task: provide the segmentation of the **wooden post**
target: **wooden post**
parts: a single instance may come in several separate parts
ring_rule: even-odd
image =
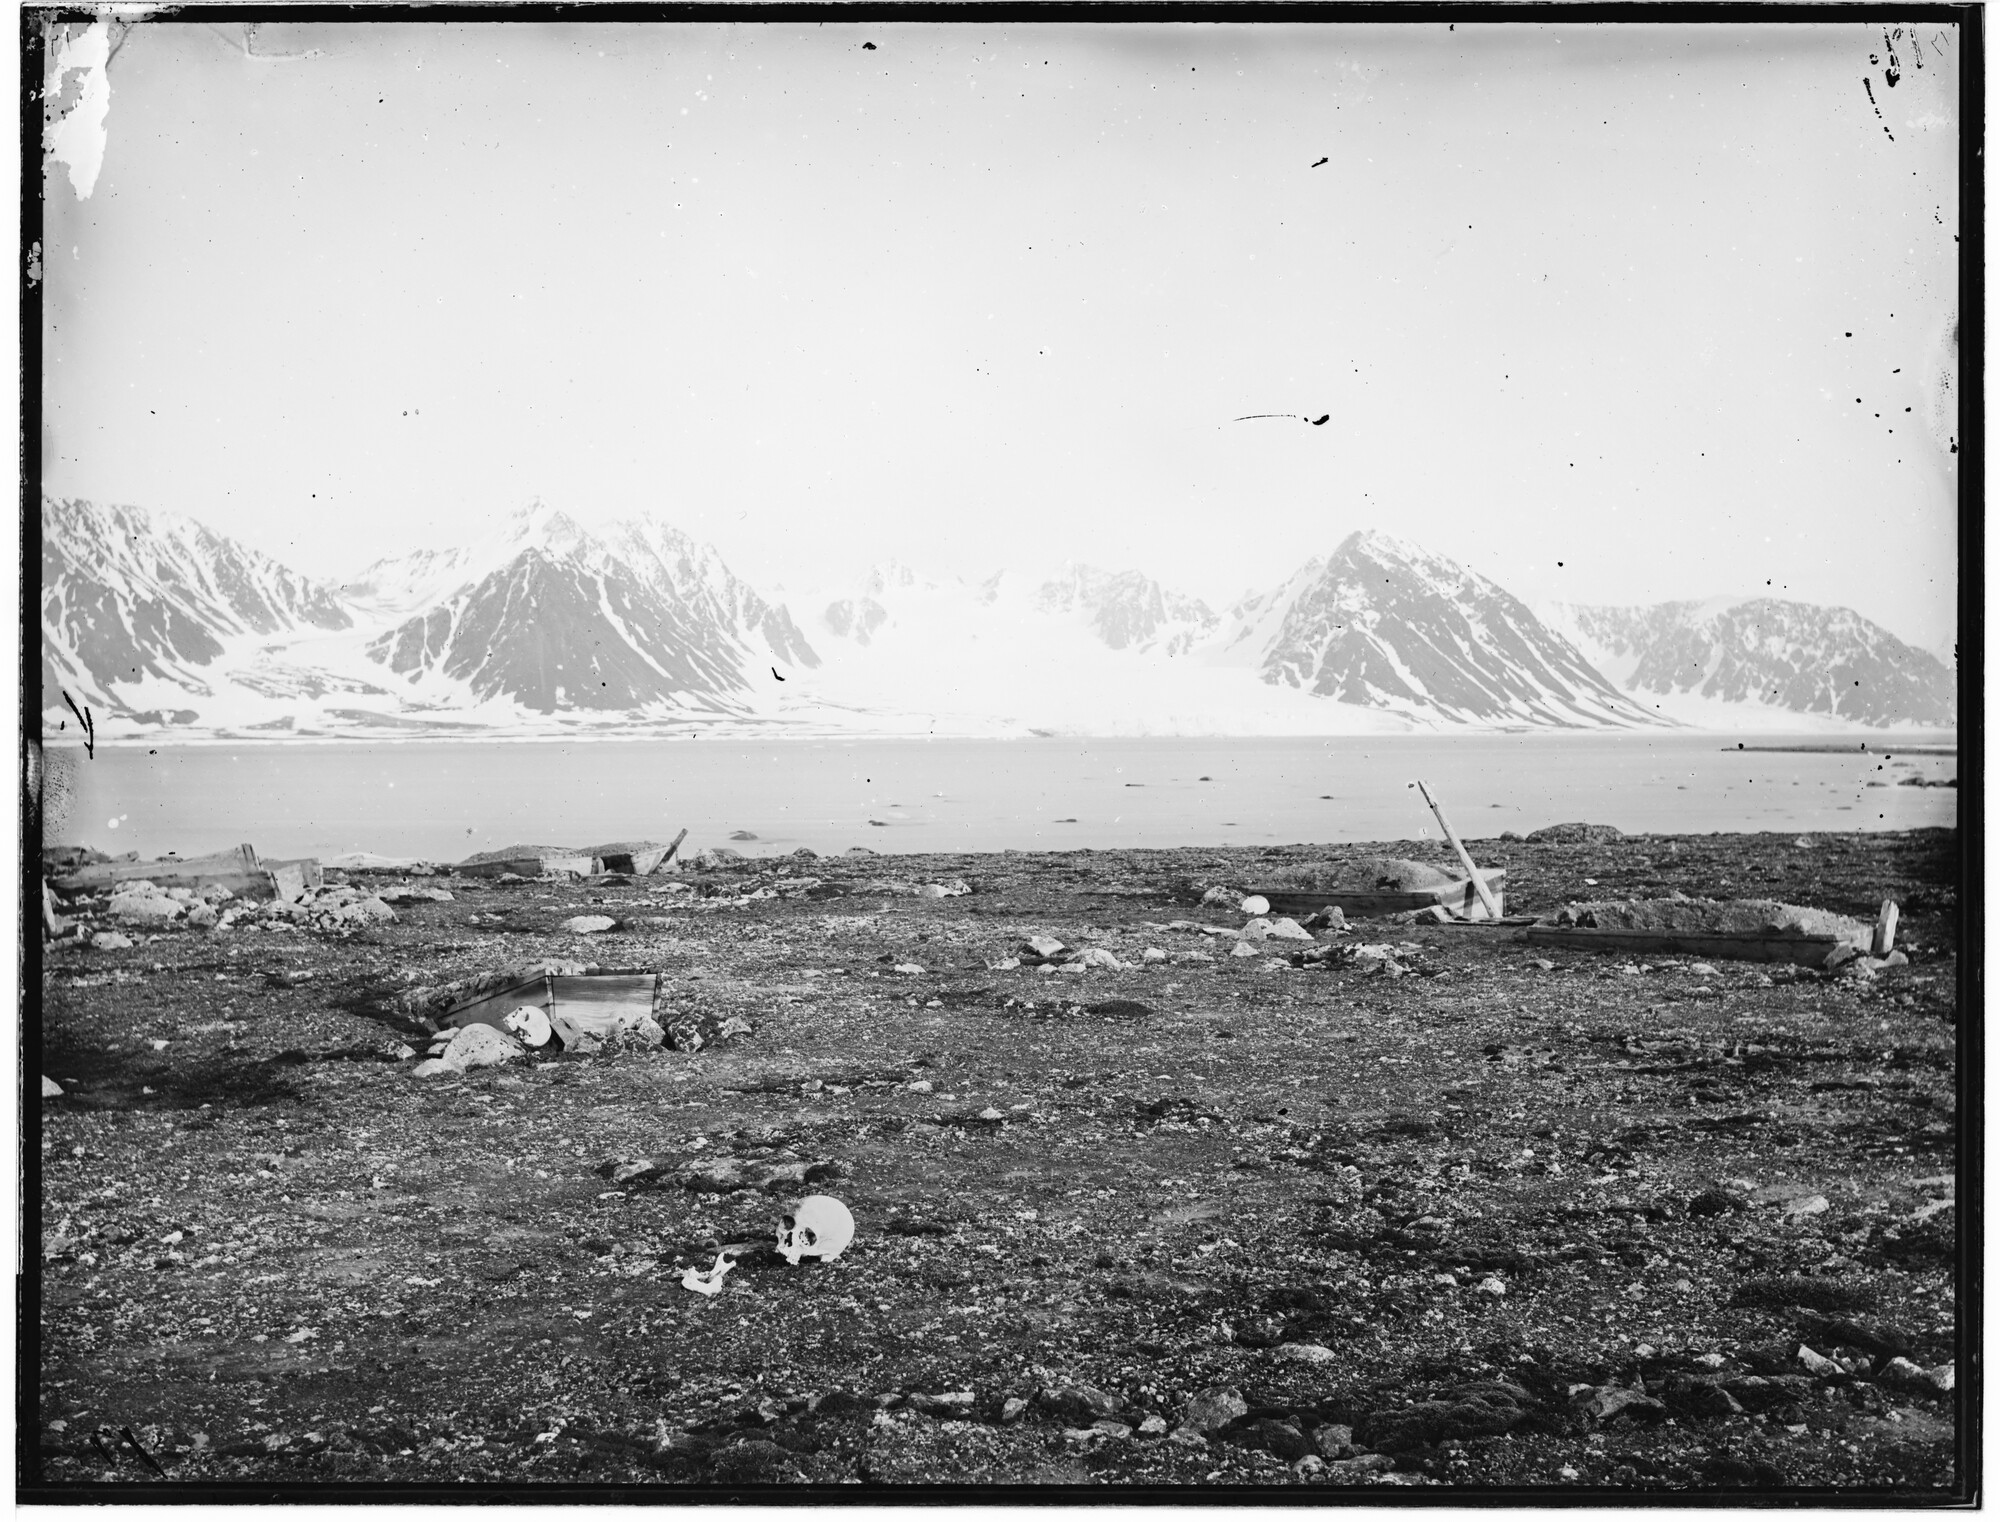
[[[1885,899],[1882,904],[1873,934],[1871,954],[1878,958],[1887,956],[1892,948],[1900,910],[1894,901]]]
[[[1442,830],[1464,866],[1481,903],[1491,918],[1497,921],[1502,917],[1500,908],[1485,884],[1467,851],[1456,835],[1438,804],[1431,796],[1422,779],[1415,784],[1437,819]]]
[[[665,854],[654,868],[654,872],[664,871],[668,863],[672,861],[680,845],[688,832],[684,826],[680,831],[669,846]]]

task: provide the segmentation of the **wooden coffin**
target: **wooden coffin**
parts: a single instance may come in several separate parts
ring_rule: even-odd
[[[566,1017],[577,1029],[603,1038],[654,1013],[659,974],[644,969],[576,974],[539,974],[483,992],[446,1012],[439,1023],[441,1028],[454,1029],[473,1024],[485,1024],[501,1030],[506,1016],[523,1005],[535,1006],[554,1023],[558,1015]]]
[[[643,842],[618,842],[584,848],[585,852],[593,858],[601,871],[640,876],[651,874],[665,860],[671,848],[663,843]]]
[[[1366,890],[1269,888],[1251,887],[1248,892],[1265,898],[1271,905],[1271,913],[1295,918],[1309,915],[1328,906],[1336,906],[1348,917],[1376,917],[1439,906],[1470,919],[1483,919],[1488,917],[1470,878],[1413,890]],[[1505,867],[1484,870],[1479,874],[1504,914]]]

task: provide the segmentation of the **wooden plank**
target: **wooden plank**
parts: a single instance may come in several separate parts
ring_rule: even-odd
[[[579,853],[546,853],[541,856],[458,864],[451,870],[461,875],[479,877],[496,877],[508,871],[524,877],[537,877],[549,872],[567,872],[582,876],[592,875],[593,858]]]
[[[1876,957],[1886,957],[1893,947],[1900,909],[1893,900],[1884,900],[1871,938],[1871,954]]]
[[[1420,778],[1416,784],[1425,801],[1431,809],[1447,839],[1457,854],[1488,918],[1497,920],[1502,917],[1502,910],[1490,892],[1468,852],[1455,833],[1440,806],[1430,795],[1424,782]]]
[[[1766,962],[1788,962],[1819,968],[1834,950],[1850,943],[1834,937],[1788,937],[1726,932],[1666,932],[1575,928],[1535,925],[1522,932],[1527,944],[1595,951],[1667,952],[1705,957]]]
[[[503,988],[484,992],[447,1012],[439,1023],[445,1028],[457,1028],[472,1024],[484,1024],[501,1030],[504,1018],[516,1008],[525,1004],[541,1008],[546,1015],[551,1005],[548,976],[537,975]]]

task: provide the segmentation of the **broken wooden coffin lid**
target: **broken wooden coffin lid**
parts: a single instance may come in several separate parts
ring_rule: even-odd
[[[246,842],[230,851],[192,858],[168,857],[151,860],[124,859],[88,864],[53,880],[57,891],[72,893],[111,888],[123,882],[146,880],[161,888],[179,886],[195,888],[219,883],[238,896],[257,898],[277,897],[292,903],[323,884],[322,868],[316,857],[287,860],[261,860],[253,847]]]

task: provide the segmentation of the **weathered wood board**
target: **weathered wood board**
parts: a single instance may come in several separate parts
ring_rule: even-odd
[[[580,853],[550,853],[533,856],[457,864],[452,869],[457,875],[477,877],[494,877],[510,872],[523,877],[535,877],[551,872],[565,872],[587,877],[597,870],[596,858]]]
[[[1767,962],[1787,962],[1814,968],[1822,966],[1830,955],[1843,946],[1856,945],[1865,953],[1871,932],[1865,932],[1858,942],[1834,937],[1791,937],[1739,932],[1663,932],[1560,927],[1536,925],[1523,931],[1520,938],[1532,945],[1607,952],[1658,952],[1713,958]]]

